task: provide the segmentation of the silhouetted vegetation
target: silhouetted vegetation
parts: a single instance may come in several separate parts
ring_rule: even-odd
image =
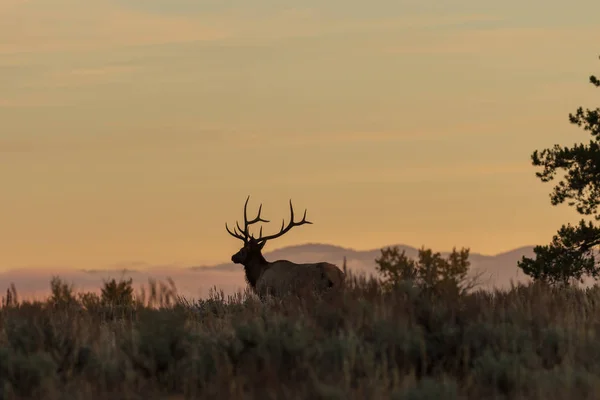
[[[588,144],[574,144],[571,148],[558,145],[532,154],[532,164],[543,169],[535,174],[543,182],[553,181],[560,169],[564,173],[550,195],[552,205],[562,204],[566,201],[569,206],[574,206],[578,213],[585,216],[592,216],[596,221],[600,219],[598,207],[600,203],[600,108],[590,110],[579,107],[575,114],[569,114],[569,121],[589,132],[592,138]],[[591,222],[583,219],[575,226],[568,224],[562,226],[549,245],[535,247],[535,259],[524,257],[519,265],[525,273],[535,280],[546,282],[553,285],[567,285],[574,281],[581,281],[583,277],[592,277],[596,280],[600,275],[600,267],[597,262],[597,249],[600,244],[600,229]],[[600,89],[600,80],[592,75],[589,79],[591,84]]]
[[[464,248],[458,251],[454,248],[452,252],[447,259],[443,258],[439,252],[434,253],[431,249],[420,248],[417,260],[407,257],[405,251],[400,252],[398,246],[381,249],[381,257],[376,259],[376,268],[383,276],[383,285],[388,288],[393,288],[401,284],[409,284],[434,294],[462,294],[476,286],[476,277],[467,278],[470,264],[468,259],[470,249]]]
[[[0,399],[175,399],[485,399],[593,399],[600,393],[600,289],[555,288],[542,283],[515,287],[505,292],[434,292],[401,278],[391,285],[385,275],[383,281],[349,275],[345,289],[325,297],[269,299],[263,302],[247,291],[227,298],[214,290],[210,298],[195,302],[178,297],[174,285],[151,281],[148,289],[134,294],[130,281],[106,281],[101,294],[74,294],[73,287],[55,277],[51,283],[52,295],[44,302],[16,302],[16,289],[9,290],[11,301],[4,299],[0,311]],[[420,265],[458,266],[456,276],[462,276],[469,251],[463,250],[446,259],[423,249],[419,260],[411,262],[392,250],[382,256],[393,265],[401,265],[413,277],[418,277]]]

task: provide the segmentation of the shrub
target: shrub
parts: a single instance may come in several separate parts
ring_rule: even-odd
[[[396,287],[403,282],[409,282],[426,291],[434,293],[455,293],[462,294],[473,287],[473,281],[467,279],[470,264],[468,260],[469,254],[469,248],[464,248],[458,251],[454,248],[448,258],[443,258],[439,252],[435,253],[430,249],[420,248],[417,261],[408,257],[405,251],[400,252],[399,247],[383,248],[380,257],[375,260],[377,264],[376,268],[383,276],[383,285],[388,288]]]

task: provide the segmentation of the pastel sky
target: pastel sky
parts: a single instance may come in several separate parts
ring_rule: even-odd
[[[268,245],[270,249],[303,242],[322,242],[363,249],[398,243],[444,250],[466,245],[478,253],[493,254],[523,245],[547,243],[561,224],[578,218],[567,206],[551,207],[548,196],[551,187],[538,181],[530,164],[530,152],[558,143],[569,144],[589,138],[568,122],[568,114],[579,106],[598,107],[598,91],[588,84],[588,76],[600,70],[600,1],[580,0],[575,2],[443,0],[306,0],[299,2],[264,0],[1,0],[0,13],[0,270],[24,267],[102,268],[129,262],[196,264],[227,261],[241,244],[226,233],[224,223],[240,219],[247,194],[253,211],[262,201],[267,233],[279,228],[291,197],[299,214],[306,207],[311,226],[300,227]]]

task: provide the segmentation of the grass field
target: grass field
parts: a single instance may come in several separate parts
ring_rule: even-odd
[[[285,299],[264,304],[246,293],[226,299],[216,293],[209,299],[193,303],[180,298],[173,302],[173,293],[155,293],[136,305],[116,307],[84,307],[78,302],[17,303],[0,308],[0,380],[2,399],[431,399],[597,399],[600,393],[600,289],[554,289],[541,285],[519,286],[505,292],[476,292],[461,296],[435,296],[406,285],[385,292],[376,281],[353,277],[344,292],[327,298]]]

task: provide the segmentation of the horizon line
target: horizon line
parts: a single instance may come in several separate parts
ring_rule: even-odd
[[[134,261],[130,262],[116,262],[112,265],[108,266],[104,269],[100,268],[85,269],[64,265],[51,265],[25,266],[15,267],[4,270],[0,270],[0,274],[17,271],[30,270],[42,270],[50,268],[67,269],[76,272],[92,273],[113,272],[118,271],[128,273],[141,273],[155,269],[167,267],[180,270],[209,269],[219,266],[233,264],[229,261],[216,262],[208,264],[182,266],[177,263],[171,263],[153,264],[148,262]],[[382,249],[396,246],[403,247],[408,247],[417,250],[423,247],[427,247],[423,245],[417,247],[409,244],[399,243],[374,248],[358,249],[337,244],[333,244],[324,242],[306,242],[302,243],[279,247],[264,253],[266,255],[278,251],[306,246],[329,246],[353,252],[366,252],[377,251]],[[467,246],[461,246],[470,249],[470,255],[477,255],[487,257],[497,257],[517,250],[536,246],[534,245],[523,245],[493,254],[487,254],[471,251],[472,249]],[[436,252],[443,253],[451,253],[452,250],[433,250]],[[135,264],[146,264],[137,268],[131,268]],[[131,264],[130,266],[117,267],[118,264],[126,265]],[[461,247],[456,246],[457,250]]]

